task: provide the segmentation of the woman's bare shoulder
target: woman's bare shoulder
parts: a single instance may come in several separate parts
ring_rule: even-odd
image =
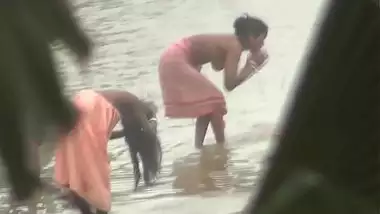
[[[188,40],[193,43],[193,42],[198,43],[211,44],[215,44],[225,42],[226,40],[230,40],[232,37],[232,35],[230,34],[196,34],[198,35],[193,35],[186,38]]]
[[[189,37],[189,39],[192,43],[196,43],[201,46],[205,47],[210,46],[223,49],[226,51],[234,51],[241,52],[241,48],[240,44],[237,39],[233,34],[199,34],[201,35],[196,35]]]

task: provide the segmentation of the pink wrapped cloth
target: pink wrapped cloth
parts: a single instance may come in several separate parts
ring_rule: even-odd
[[[190,62],[190,48],[191,44],[188,40],[184,39],[170,46],[161,56],[159,67],[159,76],[165,109],[165,116],[173,118],[195,118],[201,116],[203,116],[215,111],[220,111],[222,115],[227,113],[225,100],[221,91],[210,81],[203,75],[200,72],[201,65],[192,65]]]
[[[73,131],[69,135],[62,138],[56,149],[55,172],[55,176],[56,182],[63,186],[69,186],[69,188],[85,199],[94,207],[100,210],[109,211],[111,207],[110,174],[110,169],[107,148],[107,144],[112,130],[120,119],[118,111],[104,98],[99,94],[91,90],[83,90],[76,94],[73,101],[80,111],[81,115],[77,125]]]

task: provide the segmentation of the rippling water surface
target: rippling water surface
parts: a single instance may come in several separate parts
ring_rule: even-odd
[[[89,74],[81,77],[65,53],[59,53],[58,58],[62,61],[61,65],[68,92],[90,87],[97,88],[117,88],[130,91],[141,97],[153,100],[161,107],[162,103],[158,80],[157,69],[158,58],[164,48],[181,37],[201,33],[232,32],[233,19],[245,11],[261,17],[270,25],[270,31],[266,43],[271,59],[262,72],[231,93],[226,93],[229,112],[226,118],[227,124],[228,146],[225,150],[214,146],[211,133],[209,133],[205,149],[200,152],[193,148],[194,120],[171,120],[165,119],[161,108],[160,114],[160,135],[162,139],[164,154],[162,174],[156,185],[149,188],[142,188],[137,192],[132,191],[133,182],[132,169],[126,146],[122,140],[109,142],[112,171],[112,213],[143,213],[148,214],[169,213],[208,213],[225,214],[239,211],[256,185],[271,144],[270,140],[284,103],[284,99],[296,80],[295,74],[310,38],[313,28],[318,23],[317,19],[323,0],[310,1],[298,0],[173,0],[74,0],[78,15],[86,29],[95,40],[96,48]],[[37,207],[38,213],[75,213],[75,211],[67,209],[45,197]],[[47,164],[51,156],[51,148],[41,148],[43,155],[42,162],[46,164],[43,175],[48,178],[51,174],[51,163]],[[203,72],[221,88],[222,78],[219,73],[214,72],[206,65]],[[7,210],[6,189],[2,187],[3,196],[0,200],[0,212]],[[20,206],[18,213],[25,213]]]

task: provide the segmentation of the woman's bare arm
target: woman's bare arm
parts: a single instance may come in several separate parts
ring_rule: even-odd
[[[230,51],[227,55],[225,63],[224,76],[224,85],[227,90],[230,91],[234,90],[239,84],[238,83],[237,78],[238,72],[237,74],[239,59],[240,61],[240,55],[241,55],[240,51]]]
[[[110,138],[110,140],[117,139],[124,137],[125,137],[125,133],[123,129],[121,130],[112,131]]]
[[[228,91],[232,91],[233,90],[238,86],[243,83],[246,79],[250,77],[255,70],[251,66],[246,63],[246,64],[238,73],[238,65],[240,60],[241,52],[242,51],[236,50],[231,50],[227,55],[226,62],[225,60],[224,79],[224,83],[225,87]]]

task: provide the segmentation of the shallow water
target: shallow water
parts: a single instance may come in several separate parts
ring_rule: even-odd
[[[80,75],[65,53],[58,54],[68,93],[83,88],[117,88],[130,91],[141,97],[153,100],[161,107],[162,101],[158,82],[157,65],[159,56],[165,47],[183,36],[200,33],[232,32],[233,19],[245,11],[261,17],[269,24],[270,30],[266,45],[271,58],[267,66],[257,75],[232,93],[226,93],[229,113],[226,117],[227,124],[228,146],[224,149],[213,146],[211,130],[208,135],[205,148],[201,153],[193,148],[194,120],[171,120],[165,119],[161,108],[159,129],[164,151],[163,170],[156,185],[148,188],[140,188],[138,192],[132,192],[133,180],[132,169],[126,146],[122,140],[109,142],[109,152],[112,162],[112,213],[143,213],[148,214],[169,213],[207,213],[226,214],[240,211],[257,183],[272,143],[270,141],[284,105],[284,99],[296,82],[296,72],[307,45],[311,38],[312,28],[318,24],[316,19],[323,4],[322,0],[314,1],[292,0],[240,0],[232,1],[210,0],[164,0],[160,1],[146,0],[75,0],[78,15],[81,19],[84,26],[93,37],[97,46],[89,72],[84,77]],[[37,207],[38,213],[76,213],[49,200],[46,196]],[[52,171],[49,162],[52,149],[45,145],[41,150],[45,167],[43,177],[49,177]],[[220,73],[214,72],[206,65],[203,72],[220,88],[222,81]],[[7,210],[5,188],[1,188],[0,209],[1,214]],[[26,213],[19,207],[19,213]]]

